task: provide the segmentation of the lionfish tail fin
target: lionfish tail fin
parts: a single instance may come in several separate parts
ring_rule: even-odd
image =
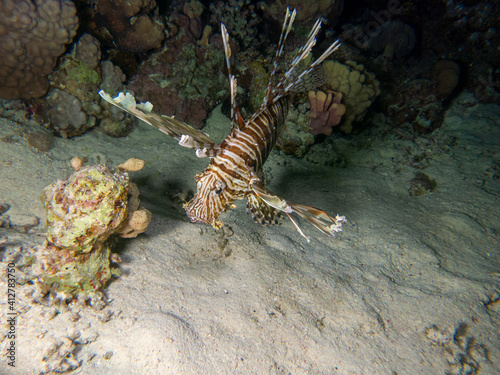
[[[141,103],[136,103],[134,96],[129,93],[125,93],[120,92],[118,96],[113,98],[101,89],[99,94],[104,100],[156,128],[162,132],[176,139],[181,146],[195,149],[197,157],[214,157],[221,146],[214,142],[204,133],[199,130],[172,117],[158,115],[152,112],[153,105],[149,102]]]
[[[321,19],[318,19],[311,30],[305,43],[299,50],[282,77],[275,83],[274,77],[278,68],[278,64],[283,52],[284,45],[292,26],[296,14],[296,10],[291,11],[287,8],[277,49],[274,59],[266,94],[260,109],[252,118],[256,117],[269,105],[275,102],[285,95],[299,91],[303,84],[305,77],[324,61],[327,57],[337,49],[341,44],[339,40],[335,41],[320,57],[312,62],[298,75],[297,69],[301,61],[305,60],[315,45],[317,36],[321,28]]]
[[[334,218],[322,211],[313,207],[298,204],[290,203],[266,189],[258,178],[253,178],[251,185],[253,192],[264,202],[271,207],[286,214],[300,234],[310,243],[310,237],[306,236],[290,214],[294,212],[309,222],[323,233],[329,236],[334,237],[336,233],[342,231],[342,223],[346,221],[345,216],[340,216],[338,215]]]

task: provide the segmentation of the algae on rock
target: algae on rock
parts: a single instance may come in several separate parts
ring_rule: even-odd
[[[47,239],[45,244],[38,250],[34,273],[38,276],[38,284],[44,293],[52,292],[56,298],[64,300],[75,298],[86,300],[101,299],[103,295],[102,291],[113,277],[119,275],[119,268],[111,266],[111,259],[118,258],[112,254],[108,238],[114,233],[127,237],[134,237],[145,230],[151,219],[151,213],[145,209],[139,208],[138,189],[129,179],[123,167],[118,169],[110,169],[105,164],[80,168],[65,181],[59,180],[45,188],[41,198],[47,212]]]

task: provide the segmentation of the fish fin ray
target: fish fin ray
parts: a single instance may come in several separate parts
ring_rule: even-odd
[[[271,206],[262,200],[257,194],[254,193],[247,196],[247,212],[251,215],[253,220],[260,223],[264,225],[271,224],[278,224],[278,220],[281,216],[280,211]]]
[[[290,203],[266,189],[258,178],[254,177],[251,182],[251,189],[262,201],[271,207],[286,214],[297,230],[309,243],[310,237],[306,236],[298,225],[293,219],[290,214],[295,213],[310,223],[315,227],[325,234],[333,237],[338,232],[342,231],[342,223],[346,221],[345,217],[338,215],[334,218],[325,213],[325,212],[313,207],[298,204]]]
[[[253,121],[256,118],[270,105],[276,102],[282,97],[300,90],[303,86],[305,77],[312,71],[340,46],[339,40],[335,41],[320,57],[311,63],[299,74],[295,72],[301,61],[305,60],[316,43],[316,39],[321,27],[321,19],[317,20],[310,32],[307,40],[299,50],[297,54],[286,71],[276,84],[274,84],[275,74],[277,70],[278,62],[283,52],[283,46],[290,31],[295,18],[296,10],[292,12],[287,8],[278,47],[273,61],[273,65],[265,97],[258,111],[253,115],[249,121]]]
[[[231,128],[234,129],[234,128],[241,129],[243,125],[243,120],[236,102],[237,86],[237,82],[236,77],[232,74],[230,58],[232,54],[229,42],[229,34],[224,24],[221,22],[221,33],[223,42],[226,64],[228,72],[228,76],[230,88],[230,94],[231,116]]]
[[[117,97],[113,98],[101,89],[98,94],[106,101],[114,105],[128,113],[136,117],[166,134],[177,140],[180,146],[195,149],[198,157],[214,157],[220,148],[220,145],[211,140],[205,133],[187,124],[172,117],[163,115],[159,115],[152,112],[153,107],[149,102],[137,104],[134,97],[129,93],[120,93]]]

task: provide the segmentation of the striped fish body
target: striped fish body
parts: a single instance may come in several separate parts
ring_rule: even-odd
[[[195,176],[197,191],[194,197],[184,205],[187,214],[192,222],[211,224],[218,229],[223,225],[218,216],[232,207],[235,200],[246,199],[248,210],[255,219],[263,223],[274,223],[279,214],[286,214],[303,237],[310,241],[290,215],[294,213],[305,219],[326,235],[333,236],[340,231],[344,217],[337,215],[335,218],[316,208],[288,202],[266,189],[258,175],[284,127],[289,105],[289,96],[298,90],[305,76],[313,70],[333,52],[339,45],[338,41],[334,43],[317,59],[306,67],[301,73],[296,72],[299,64],[306,59],[315,43],[321,24],[320,19],[314,25],[306,41],[282,76],[277,79],[276,72],[286,39],[292,27],[296,12],[287,9],[277,50],[273,63],[270,79],[264,100],[258,111],[246,121],[242,119],[235,101],[237,88],[236,79],[231,73],[229,39],[225,25],[220,25],[229,75],[232,131],[220,145],[215,143],[204,133],[172,117],[158,115],[152,112],[152,103],[136,103],[135,98],[129,93],[121,93],[114,99],[102,90],[99,93],[103,99],[140,119],[177,140],[181,146],[195,149],[197,157],[209,157],[211,161],[205,171]]]
[[[289,108],[289,102],[288,97],[281,97],[277,102],[273,103],[263,110],[259,114],[256,118],[246,121],[242,129],[234,129],[232,132],[221,145],[223,155],[229,152],[240,155],[245,162],[246,166],[251,168],[256,172],[260,171],[271,151],[275,145],[284,128],[286,118]]]
[[[235,128],[220,146],[220,150],[211,160],[209,165],[205,171],[195,177],[197,184],[197,193],[193,199],[184,206],[187,214],[191,221],[200,223],[211,224],[218,229],[222,224],[218,219],[219,215],[227,210],[236,199],[247,199],[247,206],[254,218],[262,223],[271,223],[275,221],[277,214],[274,210],[256,197],[251,185],[273,148],[284,127],[289,105],[288,97],[283,97],[266,108],[255,118],[247,121],[241,129]]]

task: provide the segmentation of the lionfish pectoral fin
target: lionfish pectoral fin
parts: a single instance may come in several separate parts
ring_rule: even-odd
[[[125,93],[120,92],[119,95],[113,98],[101,89],[98,94],[106,101],[110,103],[145,122],[177,140],[180,146],[184,147],[196,149],[196,155],[199,157],[213,157],[221,147],[214,142],[204,133],[199,130],[172,117],[162,115],[158,115],[152,112],[153,105],[148,102],[138,104],[133,96],[129,93]]]
[[[278,224],[278,220],[281,216],[280,211],[265,202],[261,197],[254,193],[247,196],[247,213],[251,214],[253,220],[260,223],[264,225],[269,224]]]
[[[268,205],[273,208],[286,214],[296,228],[299,233],[310,243],[310,237],[306,236],[295,221],[294,221],[290,215],[293,211],[290,205],[283,199],[278,196],[273,194],[267,190],[256,177],[251,185],[253,192],[263,201]]]
[[[325,234],[331,236],[335,236],[335,233],[342,231],[342,223],[346,222],[345,216],[338,215],[334,218],[325,213],[325,212],[313,207],[297,204],[290,203],[290,207],[292,208],[292,211],[296,213],[300,216],[308,221],[314,226]]]
[[[259,180],[258,182],[252,183],[251,187],[255,194],[267,204],[277,210],[285,213],[291,221],[299,233],[310,243],[310,237],[306,236],[290,215],[290,214],[294,212],[305,219],[322,232],[329,236],[333,236],[342,230],[342,223],[346,221],[345,217],[338,215],[334,218],[322,211],[313,207],[297,204],[290,203],[276,195],[273,194],[266,189]]]

